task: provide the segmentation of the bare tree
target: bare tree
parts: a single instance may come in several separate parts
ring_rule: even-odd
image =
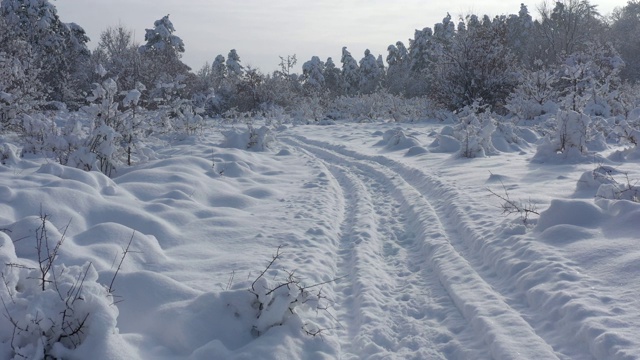
[[[540,19],[535,21],[540,47],[539,56],[548,63],[559,63],[568,55],[583,49],[585,45],[602,33],[605,28],[603,18],[597,10],[597,5],[593,5],[587,0],[563,0],[556,1],[553,8],[547,1],[543,2],[538,8]]]

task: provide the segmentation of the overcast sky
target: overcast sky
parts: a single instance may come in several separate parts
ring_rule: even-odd
[[[413,37],[414,30],[433,26],[449,12],[454,19],[470,13],[495,15],[517,13],[523,1],[535,18],[536,8],[542,1],[504,0],[476,1],[466,0],[403,0],[399,1],[383,0],[148,0],[58,0],[53,2],[63,22],[75,22],[84,28],[91,40],[89,46],[92,50],[97,44],[101,32],[108,27],[121,24],[134,31],[138,42],[144,42],[144,28],[152,28],[154,21],[168,14],[176,30],[175,34],[184,40],[186,51],[182,60],[196,71],[220,53],[226,58],[230,49],[236,49],[243,65],[252,65],[267,73],[275,70],[280,61],[278,56],[297,55],[298,63],[297,72],[303,63],[315,55],[324,60],[330,56],[338,66],[342,47],[346,45],[356,60],[361,59],[367,47],[375,55],[382,54],[386,59],[386,47],[400,40],[408,47],[408,39]],[[616,7],[623,7],[627,0],[593,0],[602,14],[608,14]]]

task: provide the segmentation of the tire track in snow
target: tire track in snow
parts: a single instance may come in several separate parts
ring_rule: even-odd
[[[298,148],[302,148],[329,163],[344,164],[356,168],[381,182],[386,183],[386,188],[402,206],[414,228],[414,235],[423,240],[422,247],[425,253],[424,265],[432,268],[458,309],[462,313],[473,329],[474,333],[484,341],[492,356],[498,359],[542,358],[549,359],[557,358],[556,354],[548,343],[537,335],[534,330],[518,311],[512,308],[500,293],[493,289],[457,250],[452,244],[460,241],[460,235],[447,221],[443,220],[421,192],[402,175],[373,159],[362,156],[347,155],[342,152],[327,149],[330,145],[296,136],[287,136],[280,139]]]
[[[338,291],[343,294],[337,303],[342,305],[343,310],[338,316],[345,328],[342,334],[342,359],[374,358],[419,359],[454,358],[490,358],[487,350],[482,343],[475,338],[466,321],[460,314],[432,269],[424,266],[424,253],[411,232],[409,220],[402,205],[389,195],[388,183],[381,182],[356,168],[337,165],[327,162],[326,167],[343,190],[344,200],[338,267],[346,273],[348,281],[341,281]],[[314,154],[305,151],[310,157]]]
[[[475,269],[479,276],[501,296],[504,302],[522,316],[543,340],[554,347],[557,356],[564,358],[605,359],[635,359],[640,345],[634,330],[636,326],[628,321],[623,310],[607,294],[596,289],[601,284],[581,273],[581,269],[534,239],[501,235],[496,238],[493,231],[484,231],[478,226],[483,223],[467,212],[478,199],[419,169],[381,155],[372,156],[323,142],[304,138],[304,143],[327,149],[353,161],[364,162],[380,166],[398,176],[429,200],[446,231],[455,250],[467,256],[470,266]]]

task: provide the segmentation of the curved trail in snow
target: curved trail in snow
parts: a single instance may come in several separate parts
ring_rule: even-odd
[[[353,292],[346,291],[347,312],[359,313],[355,323],[350,318],[347,327],[349,337],[341,339],[346,353],[367,354],[366,344],[370,343],[405,357],[421,348],[430,346],[444,357],[465,358],[458,352],[463,350],[441,347],[449,335],[455,339],[450,343],[458,344],[460,349],[473,350],[473,358],[492,357],[498,359],[542,358],[549,359],[558,358],[551,345],[538,335],[520,312],[510,306],[499,291],[495,290],[475,269],[454,245],[462,242],[459,229],[448,216],[434,206],[403,170],[399,171],[365,155],[349,153],[327,144],[295,136],[284,136],[281,140],[323,161],[340,184],[346,197],[342,252],[352,246],[351,253],[342,254],[344,271],[352,281]],[[393,334],[403,339],[417,330],[423,329],[416,338],[426,340],[405,344],[399,339],[391,340],[386,336]],[[419,322],[412,321],[410,313],[423,312]],[[414,329],[393,329],[396,324],[410,324]],[[484,348],[477,348],[476,340],[482,340]],[[434,329],[451,329],[438,335]],[[406,346],[406,353],[399,349],[393,346]],[[452,316],[437,317],[444,312]],[[404,282],[399,274],[406,274]],[[439,305],[430,307],[431,302]],[[368,302],[368,296],[375,298]]]
[[[375,198],[390,195],[401,207],[401,213],[406,219],[409,232],[413,235],[414,249],[420,249],[421,260],[417,263],[432,270],[459,311],[488,348],[491,357],[498,359],[532,358],[635,359],[634,349],[638,346],[635,334],[625,329],[634,329],[609,296],[596,290],[603,284],[583,274],[578,266],[532,238],[500,234],[482,215],[486,205],[476,194],[469,194],[429,173],[382,155],[366,155],[341,146],[296,135],[281,136],[281,140],[307,152],[345,172],[384,185],[380,191],[373,191],[371,202],[375,204]],[[392,218],[394,213],[386,213],[387,218]]]
[[[371,177],[365,170],[321,160],[342,191],[342,215],[337,214],[341,221],[337,266],[347,280],[341,280],[339,287],[341,310],[338,316],[342,324],[342,359],[375,358],[420,359],[455,358],[490,358],[488,351],[475,337],[431,267],[424,266],[425,250],[414,234],[416,224],[405,203],[400,202],[392,196],[392,184],[386,177]],[[313,152],[303,150],[308,156],[317,158]]]

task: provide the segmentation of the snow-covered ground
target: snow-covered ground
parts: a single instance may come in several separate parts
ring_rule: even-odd
[[[442,124],[339,124],[327,126],[291,126],[277,129],[270,150],[259,152],[227,147],[218,128],[196,136],[155,145],[156,159],[122,170],[112,178],[38,159],[9,156],[0,168],[0,259],[4,265],[0,325],[0,358],[21,358],[46,352],[72,359],[640,359],[640,203],[596,197],[602,183],[640,180],[638,160],[618,164],[608,161],[531,161],[536,151],[533,133],[527,141],[506,145],[495,155],[470,159],[456,157],[439,136]],[[503,216],[501,207],[505,202],[488,190],[533,211],[526,222],[519,216]],[[54,251],[58,256],[44,277],[42,269]],[[58,286],[42,291],[42,277]],[[602,164],[611,167],[603,176],[596,171]],[[439,146],[430,146],[439,137]]]

